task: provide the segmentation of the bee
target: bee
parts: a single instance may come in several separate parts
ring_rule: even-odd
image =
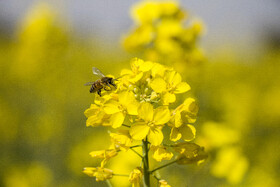
[[[96,75],[101,78],[99,79],[94,82],[88,82],[84,85],[87,86],[91,86],[91,87],[89,91],[91,92],[89,93],[93,93],[97,92],[97,93],[101,98],[101,92],[103,88],[105,91],[109,91],[113,88],[110,86],[115,86],[113,87],[117,88],[116,83],[115,85],[114,80],[117,80],[110,77],[106,77],[98,68],[94,67],[92,69],[94,75]]]

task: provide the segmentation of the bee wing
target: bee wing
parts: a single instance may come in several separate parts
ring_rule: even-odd
[[[88,82],[83,85],[87,86],[90,86],[95,82]]]
[[[94,67],[92,69],[94,75],[96,75],[100,77],[105,77],[105,76],[98,68]]]

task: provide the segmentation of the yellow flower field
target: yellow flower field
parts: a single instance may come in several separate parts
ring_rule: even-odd
[[[279,171],[280,154],[279,148],[280,96],[280,46],[261,43],[261,50],[257,51],[252,47],[241,53],[230,48],[221,50],[213,48],[214,53],[209,53],[200,42],[207,37],[208,23],[200,18],[177,1],[153,1],[143,0],[131,3],[131,8],[122,10],[130,14],[131,22],[119,38],[119,49],[107,48],[99,43],[102,37],[94,33],[82,40],[73,30],[71,23],[61,16],[59,11],[47,3],[34,3],[19,20],[13,31],[7,34],[0,29],[0,136],[1,154],[0,186],[11,187],[41,187],[114,186],[118,187],[137,186],[183,187],[226,186],[280,186]],[[96,71],[102,71],[102,75]]]

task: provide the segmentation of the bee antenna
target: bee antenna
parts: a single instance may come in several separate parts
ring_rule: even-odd
[[[122,75],[115,79],[113,80],[117,80],[123,77],[124,76],[128,75],[130,74],[125,74],[123,75]]]

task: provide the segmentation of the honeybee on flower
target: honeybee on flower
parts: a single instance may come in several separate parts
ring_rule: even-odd
[[[100,166],[94,169],[87,169],[86,173],[91,176],[101,176],[97,180],[108,179],[117,174],[111,174],[105,167],[110,160],[118,156],[118,152],[123,151],[132,151],[142,158],[142,164],[132,171],[130,175],[126,174],[133,186],[139,186],[141,182],[140,178],[144,178],[143,183],[146,184],[150,183],[148,176],[152,175],[157,169],[150,170],[149,165],[148,151],[152,151],[154,160],[158,161],[176,159],[170,163],[196,163],[206,158],[202,148],[195,144],[198,147],[194,153],[192,149],[184,151],[180,151],[176,154],[172,152],[171,147],[174,150],[180,150],[180,146],[183,146],[182,150],[185,150],[186,144],[178,144],[174,147],[164,144],[166,138],[164,137],[163,130],[169,128],[171,132],[169,139],[175,142],[182,138],[184,141],[188,142],[194,139],[196,131],[194,126],[189,124],[195,122],[198,106],[193,98],[186,98],[184,102],[174,109],[170,103],[175,103],[178,94],[182,94],[190,90],[190,86],[186,82],[182,81],[181,75],[172,68],[153,62],[134,58],[131,62],[131,69],[123,69],[120,74],[116,89],[111,92],[107,92],[100,97],[96,97],[94,103],[85,112],[87,118],[87,126],[101,126],[112,127],[113,132],[109,131],[112,143],[108,149],[90,152],[90,155],[95,158],[102,158]],[[133,149],[137,147],[142,147],[143,156]],[[185,157],[186,154],[194,155],[199,153],[200,157],[195,155],[193,160]],[[158,183],[163,186],[168,184],[160,179]],[[141,146],[138,142],[142,142]]]

